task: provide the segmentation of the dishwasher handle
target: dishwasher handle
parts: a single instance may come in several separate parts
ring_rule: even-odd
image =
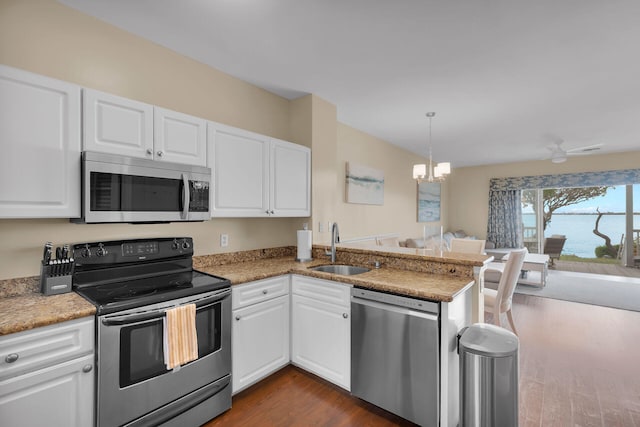
[[[393,312],[398,314],[405,315],[422,318],[427,320],[438,321],[438,315],[436,314],[420,311],[412,309],[379,302],[373,301],[352,296],[351,300],[352,304],[358,304],[370,307]]]

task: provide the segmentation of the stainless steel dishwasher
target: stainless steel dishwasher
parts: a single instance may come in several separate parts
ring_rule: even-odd
[[[422,426],[439,426],[439,396],[440,379],[439,370],[439,303],[357,288],[353,288],[351,300],[351,392],[355,396]]]

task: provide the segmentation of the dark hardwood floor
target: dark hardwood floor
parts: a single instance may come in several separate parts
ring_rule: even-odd
[[[640,427],[640,313],[636,312],[516,294],[514,298],[513,312],[520,339],[520,395],[519,410],[520,426],[559,426]],[[295,367],[289,366],[234,397],[232,409],[209,423],[206,427],[223,426],[395,426],[412,424],[349,395],[346,391]]]

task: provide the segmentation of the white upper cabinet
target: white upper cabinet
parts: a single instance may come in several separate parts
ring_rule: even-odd
[[[269,169],[269,139],[262,135],[215,123],[209,121],[207,136],[209,143],[209,161],[208,165],[212,170],[213,192],[211,206],[212,217],[253,217],[268,216],[269,206],[268,191]]]
[[[213,171],[213,193],[211,211],[213,217],[265,217],[269,216],[292,217],[298,216],[303,217],[310,215],[310,191],[311,153],[309,148],[229,126],[209,122],[207,134],[208,142],[208,165]]]
[[[311,150],[307,147],[280,140],[272,139],[270,147],[270,206],[273,214],[278,216],[301,217],[310,216],[311,162]]]
[[[206,120],[154,106],[149,104],[85,88],[83,92],[83,150],[101,152],[163,161],[206,166]]]
[[[0,160],[0,218],[64,218],[80,216],[80,154],[81,150],[80,133],[80,86],[9,67],[0,65],[0,142],[2,149]]]
[[[83,89],[83,146],[84,150],[153,159],[153,106],[140,102],[90,89]]]
[[[154,159],[194,165],[205,166],[207,161],[206,152],[206,121],[200,118],[154,106]]]

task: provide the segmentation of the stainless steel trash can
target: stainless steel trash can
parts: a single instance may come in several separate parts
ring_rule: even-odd
[[[518,359],[519,340],[515,334],[503,328],[489,324],[477,323],[463,330],[459,336],[460,372],[460,427],[511,427],[518,426],[518,378],[519,374]]]

